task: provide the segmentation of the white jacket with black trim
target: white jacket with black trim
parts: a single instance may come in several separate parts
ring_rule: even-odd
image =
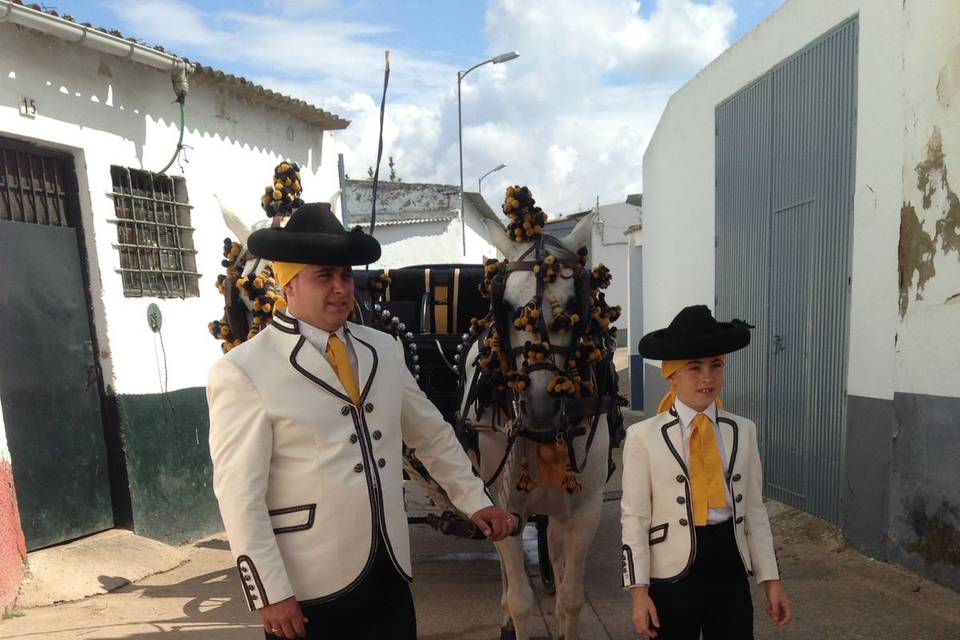
[[[297,320],[279,315],[271,326],[218,361],[210,370],[207,392],[210,415],[210,447],[214,473],[214,490],[251,610],[294,596],[304,605],[333,600],[358,584],[372,567],[378,541],[383,540],[396,569],[409,579],[411,571],[408,528],[403,498],[402,442],[413,448],[433,477],[443,486],[458,509],[469,515],[493,504],[450,427],[420,389],[405,365],[401,344],[388,334],[350,323],[346,325],[356,356],[362,399],[359,408],[352,404],[327,359],[300,334]]]
[[[697,552],[689,473],[684,460],[682,426],[675,410],[671,410],[630,426],[623,446],[623,490],[621,504],[623,586],[627,588],[659,581],[676,581],[686,576],[693,564]],[[755,424],[750,420],[720,410],[717,422],[725,450],[729,458],[725,473],[732,504],[736,543],[748,575],[754,576],[758,582],[780,578],[767,512],[762,500],[763,481]]]

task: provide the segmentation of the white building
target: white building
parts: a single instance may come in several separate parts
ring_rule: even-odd
[[[224,302],[215,287],[226,230],[215,195],[242,207],[250,223],[260,217],[259,198],[280,159],[300,163],[307,200],[329,200],[339,188],[334,133],[349,123],[316,107],[128,39],[5,0],[0,1],[0,299],[5,304],[6,350],[0,374],[3,417],[0,432],[0,471],[13,476],[19,510],[18,522],[8,482],[0,493],[0,606],[7,604],[22,575],[23,548],[15,543],[22,530],[30,550],[116,526],[175,543],[221,527],[211,488],[204,389],[208,367],[222,352],[207,330],[207,321],[221,318]],[[173,157],[182,130],[170,73],[178,68],[190,68],[182,152],[163,177],[156,174]],[[147,313],[154,304],[163,318],[155,333]]]
[[[630,194],[624,202],[599,205],[593,209],[566,215],[548,221],[546,227],[547,232],[561,239],[572,230],[580,219],[592,211],[596,212],[588,257],[591,267],[602,263],[610,269],[612,276],[611,284],[605,292],[606,301],[612,306],[620,305],[624,314],[616,324],[618,328],[617,341],[620,346],[626,346],[632,339],[630,331],[628,293],[631,277],[639,277],[639,273],[632,274],[629,264],[629,239],[624,235],[627,229],[641,223],[642,207],[642,194]]]
[[[955,588],[960,587],[960,519],[960,434],[956,428],[960,407],[960,192],[951,164],[960,154],[960,15],[956,0],[906,2],[789,0],[768,19],[709,65],[671,97],[644,156],[643,307],[644,329],[663,328],[684,304],[709,303],[724,320],[736,316],[756,325],[753,346],[732,358],[725,395],[730,410],[754,418],[759,424],[767,494],[841,525],[850,543],[877,557],[897,562]],[[654,364],[648,362],[645,389],[648,408],[664,388]]]
[[[464,219],[462,224],[459,215],[459,187],[452,185],[394,182],[379,182],[377,194],[377,213],[373,232],[383,248],[381,259],[370,268],[393,268],[427,264],[482,263],[483,259],[497,256],[496,248],[490,243],[482,220],[487,219],[503,223],[478,193],[464,192]],[[359,225],[369,230],[372,206],[372,180],[346,180],[345,185],[345,213],[349,226]],[[465,242],[462,228],[467,233]]]
[[[644,373],[643,360],[638,351],[639,340],[645,332],[643,322],[643,254],[642,223],[630,226],[623,232],[628,244],[627,272],[628,276],[626,312],[629,340],[626,345],[629,349],[629,367],[628,371],[630,386],[629,398],[631,409],[638,411],[644,410]]]

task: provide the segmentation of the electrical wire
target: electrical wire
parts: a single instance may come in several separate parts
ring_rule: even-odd
[[[176,98],[180,108],[180,129],[178,142],[174,153],[170,160],[163,169],[158,172],[158,175],[164,175],[177,159],[184,148],[183,141],[185,126],[185,96]]]

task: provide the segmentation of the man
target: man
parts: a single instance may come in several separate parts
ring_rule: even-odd
[[[420,390],[405,365],[401,345],[391,335],[347,322],[355,300],[351,266],[372,263],[381,256],[378,242],[358,229],[347,233],[326,204],[307,204],[296,211],[285,227],[258,230],[249,237],[250,252],[273,261],[273,270],[287,297],[288,314],[276,313],[272,325],[218,361],[211,370],[207,389],[215,492],[251,610],[258,609],[268,638],[416,638],[415,614],[407,582],[411,579],[409,540],[403,500],[402,442],[408,443],[455,503],[493,542],[504,538],[517,524],[514,517],[494,507],[448,424]]]

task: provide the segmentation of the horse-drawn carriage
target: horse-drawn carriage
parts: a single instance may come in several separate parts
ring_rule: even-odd
[[[353,320],[393,334],[405,347],[407,363],[423,391],[451,425],[497,503],[537,526],[541,576],[557,593],[557,619],[564,637],[576,638],[586,554],[599,522],[603,486],[613,471],[611,452],[622,437],[621,401],[612,359],[619,308],[607,305],[603,292],[611,275],[602,265],[589,269],[585,249],[592,231],[592,217],[587,215],[567,237],[559,240],[543,233],[545,217],[526,188],[510,188],[504,206],[510,225],[487,224],[490,240],[506,258],[479,265],[423,265],[391,270],[355,270],[356,302]],[[225,297],[225,317],[209,326],[214,336],[223,340],[225,351],[256,334],[285,303],[268,264],[246,254],[242,246],[251,230],[225,209],[224,218],[240,242],[224,241],[226,274],[217,281]],[[526,577],[521,541],[514,536],[497,544],[504,581],[502,638],[525,638],[534,598]],[[404,450],[404,473],[426,491],[437,512],[411,519],[450,534],[481,538],[470,521],[457,513],[441,487],[432,480],[413,450]],[[286,163],[277,167],[273,193],[265,195],[263,208],[300,200],[295,168]]]

